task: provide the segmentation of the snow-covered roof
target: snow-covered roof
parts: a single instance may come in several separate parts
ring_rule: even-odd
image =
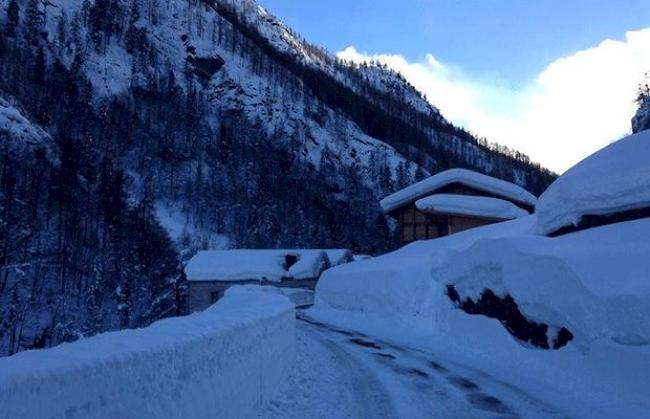
[[[324,249],[329,259],[331,266],[337,266],[346,263],[353,262],[353,255],[351,251],[347,249]]]
[[[306,250],[302,249],[290,250],[238,250],[200,251],[188,263],[185,270],[188,281],[214,281],[233,282],[249,280],[263,280],[280,282],[284,277],[299,280],[315,278],[319,277],[322,271],[331,265],[326,252],[322,250]],[[290,255],[296,258],[295,263],[288,265]]]
[[[407,187],[388,196],[381,200],[380,204],[384,212],[390,212],[408,203],[421,198],[451,184],[457,183],[524,204],[534,206],[536,202],[535,196],[521,187],[509,182],[465,169],[451,169],[440,173]]]
[[[502,219],[513,219],[529,215],[529,213],[511,202],[497,198],[478,196],[443,194],[436,194],[416,201],[416,207],[423,212],[429,212],[446,213],[469,216]]]
[[[618,141],[601,150],[577,164],[556,180],[541,196],[536,206],[536,213],[538,217],[537,230],[542,234],[549,234],[567,226],[577,225],[584,215],[607,215],[625,211],[650,207],[650,131],[643,131]]]

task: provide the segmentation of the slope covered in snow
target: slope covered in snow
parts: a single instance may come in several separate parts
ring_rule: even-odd
[[[9,101],[4,98],[0,94],[0,139],[3,152],[8,152],[14,154],[22,154],[26,152],[32,152],[39,147],[48,153],[50,158],[53,158],[52,151],[53,144],[50,135],[39,126],[30,121],[26,116]]]

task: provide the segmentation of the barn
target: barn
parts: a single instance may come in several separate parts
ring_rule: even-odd
[[[456,233],[472,228],[525,216],[534,211],[536,197],[521,187],[512,183],[465,169],[452,169],[437,174],[396,192],[382,199],[380,204],[384,212],[398,221],[401,244],[407,244],[414,241],[432,239]]]

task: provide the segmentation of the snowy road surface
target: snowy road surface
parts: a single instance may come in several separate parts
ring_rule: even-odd
[[[294,370],[283,388],[262,414],[261,418],[464,418],[556,418],[567,417],[531,395],[506,383],[497,380],[484,373],[413,350],[381,342],[362,334],[336,328],[313,321],[300,314],[297,324],[297,358]]]

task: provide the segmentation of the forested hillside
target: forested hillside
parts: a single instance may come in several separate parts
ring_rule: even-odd
[[[359,66],[339,61],[324,50],[306,42],[253,1],[145,0],[8,0],[0,6],[0,265],[0,356],[25,349],[48,346],[111,329],[142,326],[158,318],[181,313],[184,288],[181,272],[183,258],[200,248],[233,247],[347,247],[360,252],[380,253],[395,245],[388,224],[377,203],[386,194],[433,173],[451,167],[466,167],[517,182],[538,194],[554,176],[517,152],[483,142],[451,124],[398,74],[372,64]]]

